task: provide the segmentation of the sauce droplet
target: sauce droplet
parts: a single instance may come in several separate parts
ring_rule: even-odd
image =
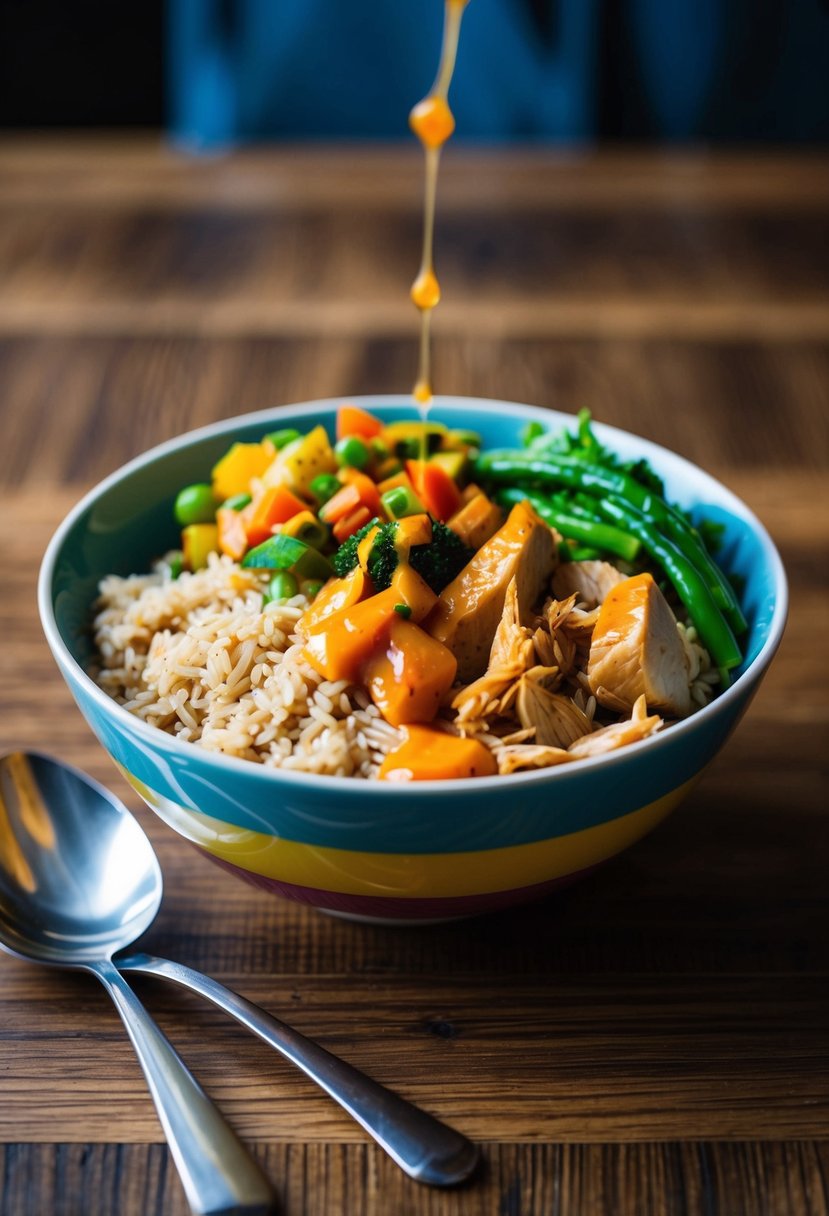
[[[434,222],[437,181],[440,151],[455,129],[455,121],[447,99],[455,64],[461,21],[467,0],[446,0],[442,49],[436,80],[430,93],[412,109],[409,119],[410,126],[422,144],[425,155],[425,180],[422,257],[420,269],[411,289],[411,298],[421,315],[419,370],[413,396],[421,407],[427,407],[432,399],[430,359],[430,314],[440,300],[440,286],[433,266]]]

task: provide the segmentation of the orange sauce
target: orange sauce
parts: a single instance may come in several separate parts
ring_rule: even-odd
[[[462,17],[468,0],[445,0],[445,17],[441,55],[436,79],[428,95],[412,109],[409,119],[410,126],[424,147],[425,165],[424,213],[421,265],[410,292],[411,298],[420,313],[420,345],[418,377],[413,391],[414,400],[421,406],[421,415],[424,421],[432,396],[430,346],[430,329],[431,313],[440,300],[440,289],[433,262],[435,202],[441,149],[454,130],[455,121],[448,103],[448,94],[454,70]]]

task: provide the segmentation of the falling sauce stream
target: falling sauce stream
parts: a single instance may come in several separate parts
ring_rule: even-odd
[[[424,420],[432,399],[430,347],[430,324],[432,311],[440,299],[440,289],[433,262],[435,202],[441,148],[454,131],[455,121],[448,103],[448,94],[454,70],[462,17],[468,0],[446,0],[443,39],[438,73],[430,93],[412,109],[408,122],[424,147],[425,162],[424,212],[422,254],[420,269],[411,289],[411,299],[420,312],[420,344],[418,377],[413,392]]]

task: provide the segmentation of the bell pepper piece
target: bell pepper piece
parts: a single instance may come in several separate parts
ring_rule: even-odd
[[[191,571],[196,571],[207,567],[209,553],[218,551],[218,528],[216,524],[203,523],[190,525],[184,528],[181,533],[184,564]]]
[[[450,476],[439,465],[428,462],[410,460],[405,463],[416,492],[432,516],[444,522],[454,514],[461,505],[461,492]]]
[[[336,432],[338,440],[350,436],[357,436],[364,439],[371,439],[380,435],[383,430],[383,423],[373,415],[358,407],[346,403],[339,407],[337,414]]]
[[[271,454],[262,443],[235,443],[215,466],[212,471],[212,485],[214,494],[218,500],[223,501],[235,495],[249,492],[251,480],[262,477],[271,462]]]
[[[307,510],[307,504],[284,486],[266,488],[259,498],[255,499],[240,513],[248,536],[248,545],[258,545],[271,535],[276,525],[284,523],[299,513]]]
[[[339,476],[344,485],[351,485],[357,489],[359,496],[360,504],[368,508],[372,516],[378,516],[382,518],[384,514],[377,485],[371,477],[354,467],[347,467],[340,470]]]
[[[359,491],[355,485],[343,485],[342,489],[338,491],[321,506],[318,513],[321,520],[328,524],[333,525],[355,511],[361,505]]]

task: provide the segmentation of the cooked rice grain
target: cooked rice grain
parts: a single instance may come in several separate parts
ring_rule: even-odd
[[[295,625],[308,603],[301,594],[284,603],[263,604],[268,574],[242,570],[228,558],[212,555],[207,569],[171,580],[161,563],[150,576],[108,577],[102,582],[93,630],[101,665],[94,675],[101,687],[135,716],[182,739],[210,750],[276,767],[330,775],[374,777],[384,756],[402,740],[402,734],[385,722],[363,692],[343,681],[324,681],[303,659]]]

